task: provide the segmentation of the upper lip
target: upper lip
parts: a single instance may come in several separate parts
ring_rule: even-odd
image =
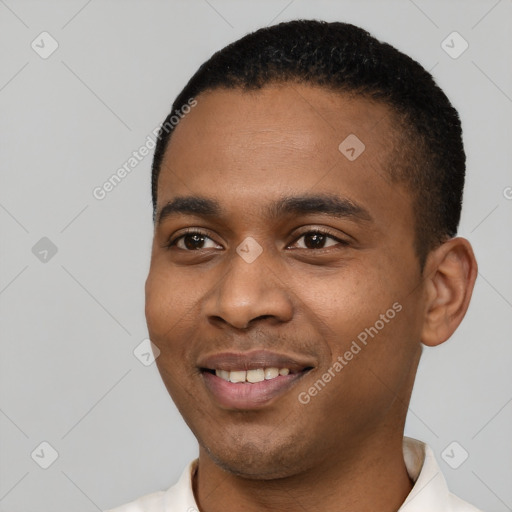
[[[222,370],[229,371],[258,369],[261,368],[288,368],[291,373],[297,373],[309,368],[316,366],[312,360],[303,356],[282,354],[265,350],[253,350],[245,352],[223,352],[205,356],[199,358],[198,363],[198,367],[203,370]]]

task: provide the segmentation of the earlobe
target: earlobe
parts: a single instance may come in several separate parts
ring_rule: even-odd
[[[422,343],[428,346],[435,346],[441,344],[449,338],[459,325],[467,312],[478,270],[476,260],[471,246],[468,240],[458,237],[449,240],[430,253],[427,262],[424,275],[425,283],[425,303],[424,320],[421,339]]]

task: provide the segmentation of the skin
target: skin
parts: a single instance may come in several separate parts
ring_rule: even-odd
[[[412,487],[402,456],[403,429],[422,344],[434,346],[448,339],[465,315],[478,269],[469,241],[458,237],[447,241],[429,254],[422,273],[414,246],[413,203],[405,187],[389,181],[386,172],[393,143],[393,120],[386,106],[357,97],[349,97],[311,86],[288,84],[263,87],[260,91],[216,90],[199,94],[197,106],[179,123],[167,148],[159,180],[157,211],[178,196],[200,196],[218,201],[223,211],[217,216],[182,214],[169,216],[155,226],[151,265],[146,284],[146,317],[151,340],[162,351],[156,362],[166,387],[200,445],[198,470],[193,481],[195,497],[201,511],[242,510],[294,511],[298,509],[336,511],[398,510]],[[296,385],[260,410],[236,411],[221,407],[207,390],[197,366],[198,357],[224,351],[244,351],[260,348],[307,356],[315,365]],[[322,211],[269,217],[266,207],[283,196],[334,194],[364,207],[370,217],[335,217]],[[403,308],[306,406],[297,399],[300,392],[306,391],[347,351],[360,332],[373,325],[397,301]],[[355,161],[349,161],[337,148],[351,132],[365,143],[365,150]],[[250,235],[264,250],[256,260],[248,264],[235,250]],[[189,236],[166,248],[189,228],[203,232],[206,237],[197,243]],[[312,232],[318,229],[331,233],[316,246]]]

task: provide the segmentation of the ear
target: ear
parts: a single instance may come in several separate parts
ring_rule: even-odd
[[[425,302],[424,321],[421,338],[422,343],[428,346],[435,346],[441,344],[449,338],[460,324],[465,315],[469,305],[478,271],[477,263],[469,241],[460,237],[449,240],[430,253],[426,262],[424,273],[426,302]]]

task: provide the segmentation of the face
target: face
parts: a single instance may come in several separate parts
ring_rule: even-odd
[[[414,249],[414,231],[411,196],[399,184],[389,182],[386,171],[392,145],[393,121],[386,107],[360,98],[342,96],[317,87],[293,85],[268,86],[258,91],[217,90],[199,94],[196,106],[179,123],[167,149],[159,179],[157,213],[150,271],[146,284],[146,316],[151,340],[161,350],[156,365],[169,392],[207,457],[228,471],[251,478],[285,477],[351,455],[361,443],[398,432],[401,439],[405,408],[397,405],[408,402],[419,353],[423,297],[419,264]]]

